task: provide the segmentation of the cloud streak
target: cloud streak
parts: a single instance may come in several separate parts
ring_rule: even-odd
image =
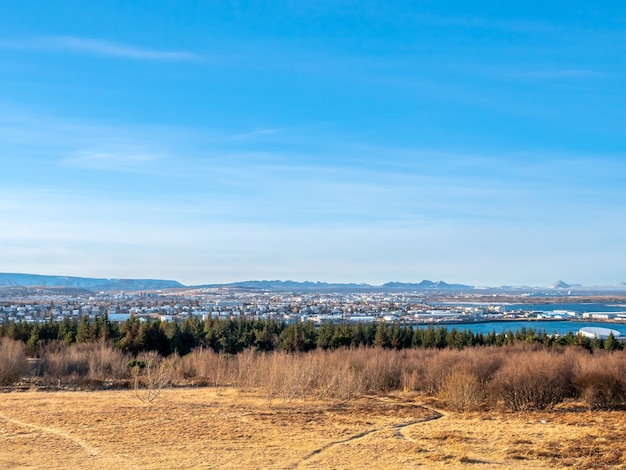
[[[162,158],[162,155],[145,153],[125,152],[80,151],[73,156],[61,160],[61,164],[84,169],[129,172],[136,171]]]
[[[122,43],[97,39],[72,36],[46,36],[34,38],[15,40],[0,40],[0,48],[7,49],[21,49],[45,52],[61,52],[80,53],[89,55],[149,61],[161,61],[165,62],[176,61],[192,61],[201,59],[201,56],[187,51],[169,51],[144,48]]]

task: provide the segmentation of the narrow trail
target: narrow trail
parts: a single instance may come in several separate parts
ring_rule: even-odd
[[[417,442],[403,433],[403,430],[408,427],[416,424],[428,422],[442,418],[444,415],[437,411],[424,407],[423,408],[434,413],[433,415],[422,419],[386,426],[379,428],[370,429],[353,435],[344,439],[330,442],[318,449],[311,452],[302,458],[293,468],[297,468],[312,458],[333,447],[343,444],[361,439],[371,434],[382,431],[391,429],[395,431],[394,437],[414,442]]]
[[[394,436],[400,439],[409,440],[407,441],[416,442],[416,440],[404,434],[404,429],[408,427],[416,424],[423,423],[439,419],[445,416],[441,413],[437,412],[433,416],[422,419],[396,425],[390,426],[390,428],[395,430]]]
[[[83,448],[86,453],[91,457],[97,457],[100,455],[100,451],[78,438],[60,429],[38,425],[18,420],[19,419],[10,418],[0,413],[0,419],[21,427],[25,427],[37,430],[38,431],[58,436],[73,442]]]

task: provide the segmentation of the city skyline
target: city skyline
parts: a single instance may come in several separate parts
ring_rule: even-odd
[[[586,285],[609,285],[626,281],[626,164],[625,47],[626,7],[617,4],[603,10],[582,1],[501,5],[496,2],[296,2],[273,7],[244,1],[235,6],[187,3],[175,6],[163,1],[125,3],[60,1],[0,6],[0,161],[4,177],[0,186],[0,271],[89,277],[175,279],[186,285],[267,279],[380,284],[391,281],[416,282],[427,279],[475,285],[549,285],[559,279]]]

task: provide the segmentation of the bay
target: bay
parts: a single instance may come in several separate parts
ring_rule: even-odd
[[[432,325],[435,327],[444,327],[448,329],[455,328],[460,331],[471,330],[473,334],[481,333],[485,335],[494,332],[497,334],[505,333],[509,331],[517,332],[523,328],[527,329],[532,329],[539,333],[564,335],[570,332],[576,334],[582,327],[600,327],[613,329],[619,331],[622,335],[626,335],[626,323],[599,322],[572,320],[503,320],[497,321],[478,322],[448,323],[436,323]],[[429,325],[416,325],[417,328],[427,328]]]

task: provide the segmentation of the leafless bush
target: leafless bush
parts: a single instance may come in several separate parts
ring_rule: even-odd
[[[432,350],[430,355],[425,358],[424,384],[426,392],[432,395],[437,395],[443,386],[448,377],[452,372],[461,359],[461,353],[457,350]]]
[[[501,348],[476,348],[460,350],[431,350],[427,356],[423,358],[424,368],[423,372],[424,388],[428,393],[438,396],[450,409],[458,411],[476,410],[484,406],[486,394],[485,387],[500,367],[503,359]]]
[[[320,359],[324,356],[324,351],[320,351],[316,353],[297,355],[284,355],[282,367],[284,380],[283,381],[282,395],[284,400],[291,400],[297,397],[303,399],[309,397],[313,392],[319,380],[320,370],[322,366]]]
[[[400,380],[400,388],[406,392],[423,391],[426,387],[425,375],[426,373],[426,358],[440,351],[433,349],[421,349],[402,350],[400,358],[401,363]]]
[[[620,352],[608,354],[597,353],[595,355],[582,358],[575,371],[573,382],[578,396],[592,409],[615,409],[626,404],[626,369],[625,356]]]
[[[70,383],[76,384],[87,378],[89,371],[89,349],[85,347],[87,344],[79,344],[71,346],[61,342],[56,342],[46,345],[43,355],[43,373],[46,378],[55,380],[57,386]]]
[[[175,356],[166,359],[162,357],[155,351],[152,351],[140,354],[137,358],[130,363],[131,373],[135,395],[139,400],[145,403],[149,403],[156,399],[161,393],[164,388],[170,384],[174,369],[174,364],[177,358]]]
[[[8,386],[13,384],[21,379],[28,369],[28,365],[25,345],[20,341],[13,340],[8,338],[0,338],[0,385],[4,386]]]
[[[365,390],[367,378],[363,370],[358,370],[355,366],[355,351],[319,351],[320,361],[317,370],[317,379],[313,393],[316,399],[327,399],[343,401],[347,401],[357,396]]]
[[[285,355],[285,353],[275,351],[264,355],[263,359],[265,375],[265,379],[263,382],[263,387],[265,391],[265,397],[268,404],[271,404],[273,399],[280,395],[282,389],[284,377],[283,359]]]
[[[461,351],[460,360],[466,370],[476,378],[480,384],[484,386],[489,382],[503,364],[506,354],[502,354],[503,349],[495,347],[484,348],[466,349]]]
[[[405,392],[417,391],[421,389],[423,383],[422,376],[419,372],[413,369],[403,368],[401,372],[401,378],[400,376],[402,390]]]
[[[402,375],[400,360],[400,352],[393,350],[387,350],[380,348],[367,348],[355,351],[353,362],[360,367],[355,368],[362,376],[365,388],[371,392],[387,392],[399,389]]]
[[[441,387],[438,393],[438,398],[441,399],[448,408],[454,411],[471,411],[480,409],[483,405],[485,397],[485,390],[484,385],[475,374],[471,373],[466,367],[462,367],[455,370],[445,378]]]
[[[264,361],[265,354],[259,352],[252,348],[248,348],[236,356],[236,362],[235,385],[240,392],[246,392],[259,385],[261,376],[263,375],[264,371],[261,365]]]
[[[248,386],[253,380],[256,386],[263,390],[267,402],[271,404],[273,400],[279,399],[284,402],[298,398],[303,399],[325,399],[346,401],[364,391],[364,374],[356,370],[353,364],[354,360],[354,351],[331,351],[317,350],[307,353],[300,353],[294,354],[283,352],[261,353],[250,353],[242,358],[239,370],[237,382],[239,387]],[[253,376],[251,380],[246,378],[247,372],[252,372]]]
[[[182,357],[177,363],[175,372],[175,376],[178,380],[187,381],[191,380],[192,384],[213,386],[218,393],[219,391],[219,386],[230,379],[229,374],[231,363],[231,357],[224,353],[216,353],[211,349],[197,348],[189,354]]]
[[[488,393],[491,403],[500,404],[513,411],[530,410],[540,410],[550,407],[571,395],[572,389],[571,383],[573,369],[572,356],[565,354],[557,354],[546,351],[537,351],[511,354],[488,385]]]
[[[241,391],[255,385],[264,390],[268,403],[278,398],[287,401],[296,398],[335,399],[344,401],[365,392],[384,393],[396,390],[426,390],[434,394],[438,393],[450,374],[462,364],[466,375],[481,389],[480,397],[472,400],[482,402],[484,385],[499,367],[500,361],[495,354],[483,352],[474,359],[470,352],[451,350],[422,350],[398,351],[375,348],[358,348],[353,350],[317,351],[300,354],[277,352],[266,354],[249,352],[237,357],[238,367],[236,383]],[[474,406],[467,403],[462,406],[468,408]],[[473,389],[462,392],[468,394]]]
[[[89,373],[88,375],[91,380],[112,381],[117,381],[129,378],[129,373],[127,365],[129,357],[121,351],[105,343],[87,343],[83,345],[76,345],[84,348],[84,352],[88,354],[88,363]]]
[[[226,353],[220,352],[209,356],[211,360],[208,367],[208,376],[217,393],[219,394],[219,386],[224,381],[228,381],[229,367],[230,362],[229,357]]]
[[[202,348],[197,348],[190,353],[182,357],[177,363],[173,378],[180,381],[191,381],[193,385],[199,382],[206,385],[206,378],[208,374],[205,350]]]
[[[49,379],[55,380],[56,385],[67,384],[91,386],[97,386],[105,381],[119,381],[130,377],[127,365],[128,357],[119,350],[106,343],[84,343],[72,345],[59,341],[50,343],[43,350],[42,374]]]

